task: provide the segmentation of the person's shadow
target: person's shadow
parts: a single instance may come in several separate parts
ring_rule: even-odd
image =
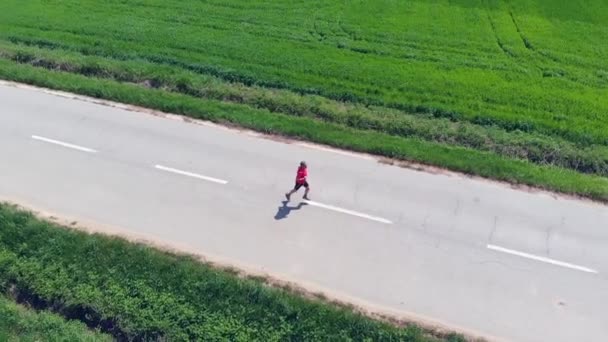
[[[287,218],[291,211],[295,210],[299,210],[304,206],[307,204],[305,202],[301,202],[296,206],[288,206],[289,201],[282,201],[282,206],[279,206],[277,212],[275,216],[275,220],[281,220]]]

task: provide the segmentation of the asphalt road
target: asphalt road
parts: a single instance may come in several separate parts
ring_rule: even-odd
[[[0,90],[0,197],[62,215],[116,227],[219,257],[265,272],[297,280],[397,313],[418,315],[501,339],[517,341],[608,341],[608,208],[595,203],[515,190],[505,185],[444,173],[434,174],[382,164],[373,159],[256,137],[250,134],[114,108],[29,90],[1,85]],[[298,161],[308,161],[313,203],[302,203],[298,194],[288,204],[282,194],[292,186]]]

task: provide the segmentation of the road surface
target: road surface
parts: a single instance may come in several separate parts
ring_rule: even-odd
[[[399,313],[419,315],[499,339],[517,341],[608,341],[608,207],[547,194],[518,191],[505,185],[446,173],[434,174],[382,164],[371,158],[265,139],[244,133],[100,105],[2,84],[0,88],[0,197],[56,213],[127,230],[230,260],[266,273],[294,279]],[[283,195],[292,185],[299,160],[308,161],[313,202],[305,203],[296,195],[286,204]]]

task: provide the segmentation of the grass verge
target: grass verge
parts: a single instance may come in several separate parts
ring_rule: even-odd
[[[171,254],[120,239],[96,234],[92,235],[66,228],[37,218],[33,215],[8,204],[0,204],[0,291],[10,293],[32,306],[48,308],[66,317],[80,320],[120,340],[221,341],[414,341],[463,341],[460,335],[441,335],[410,325],[399,327],[367,318],[348,309],[317,300],[298,296],[287,290],[268,286],[262,280],[245,278],[231,271],[214,268],[190,257]]]
[[[602,201],[608,201],[608,178],[578,173],[572,170],[551,166],[544,166],[525,161],[507,158],[493,153],[430,142],[414,138],[395,136],[371,130],[357,129],[308,117],[290,116],[263,109],[211,99],[203,99],[182,94],[144,87],[138,85],[37,68],[26,64],[16,64],[10,61],[0,59],[0,78],[47,87],[150,108],[215,122],[232,124],[266,133],[282,135],[337,147],[409,161],[413,161],[498,180],[528,185],[563,193],[579,195]]]
[[[0,341],[11,342],[24,341],[22,342],[39,341],[92,342],[112,341],[111,336],[88,330],[86,326],[80,322],[74,321],[67,321],[59,315],[48,312],[38,312],[19,305],[14,302],[7,297],[0,295]]]
[[[194,97],[244,105],[258,109],[263,109],[289,116],[307,117],[355,129],[371,130],[395,136],[412,138],[495,153],[506,158],[525,160],[541,165],[551,165],[589,174],[608,177],[608,146],[598,145],[581,145],[556,136],[549,136],[538,133],[515,130],[508,131],[497,127],[480,125],[458,120],[454,117],[442,117],[445,113],[434,111],[425,114],[337,101],[316,95],[302,95],[286,90],[265,88],[226,81],[214,76],[201,74],[188,70],[179,70],[144,61],[123,61],[65,51],[47,50],[38,47],[18,45],[0,42],[0,57],[22,64],[27,64],[41,68],[120,82],[130,83]]]

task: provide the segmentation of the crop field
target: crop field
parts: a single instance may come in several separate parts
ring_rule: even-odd
[[[104,235],[90,235],[43,220],[7,204],[0,204],[0,317],[5,315],[24,326],[41,320],[16,309],[14,304],[6,303],[2,296],[6,294],[38,309],[46,309],[105,333],[98,340],[110,336],[119,341],[390,341],[417,342],[464,341],[462,336],[443,332],[428,331],[413,325],[395,326],[368,318],[347,308],[297,294],[290,290],[270,286],[262,279],[251,279],[234,271],[213,267],[188,256],[179,256]],[[42,314],[48,328],[55,327],[61,332],[56,316]],[[73,323],[63,334],[85,332],[80,325]],[[6,323],[0,318],[0,336]],[[45,325],[30,325],[39,329]],[[8,333],[20,331],[14,327]]]
[[[540,0],[377,1],[109,0],[3,0],[0,4],[0,78],[40,85],[125,102],[218,122],[226,122],[253,129],[455,170],[608,201],[608,2],[601,0],[546,1]]]

